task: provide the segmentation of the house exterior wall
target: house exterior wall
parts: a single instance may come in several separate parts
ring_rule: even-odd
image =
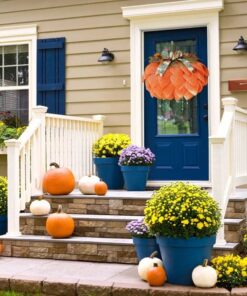
[[[20,1],[16,0],[0,1],[0,26],[38,24],[38,38],[45,38],[66,37],[66,113],[70,115],[89,116],[95,114],[106,114],[105,127],[105,132],[130,132],[130,42],[129,21],[122,17],[121,7],[125,6],[147,4],[154,3],[149,0],[110,0],[106,1],[100,0],[58,0],[54,1],[48,0],[38,1],[26,0]],[[234,53],[232,49],[241,34],[247,38],[247,0],[225,0],[225,9],[220,15],[221,61],[221,95],[230,95],[227,89],[227,80],[247,78],[247,56]],[[103,65],[97,62],[98,57],[105,46],[115,54],[115,61],[108,65]],[[247,107],[246,92],[233,94],[240,100],[240,106]],[[172,2],[170,1],[156,1],[160,2]]]

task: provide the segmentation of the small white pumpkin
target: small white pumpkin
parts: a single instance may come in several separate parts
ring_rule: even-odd
[[[216,270],[212,267],[207,265],[208,263],[208,259],[205,259],[203,263],[203,265],[198,265],[200,266],[195,267],[192,273],[192,278],[193,282],[196,287],[205,288],[211,288],[215,286],[217,282],[217,274]]]
[[[50,212],[51,208],[50,203],[46,200],[43,199],[42,196],[38,199],[33,201],[30,206],[30,212],[34,215],[48,215]]]
[[[146,257],[142,259],[139,263],[138,268],[138,273],[141,279],[145,281],[147,281],[147,274],[151,267],[152,268],[154,266],[154,262],[155,263],[159,264],[157,265],[163,267],[163,262],[159,258],[153,257],[157,255],[157,252],[155,252],[151,254],[150,257]]]
[[[78,183],[78,187],[82,194],[95,194],[95,184],[99,182],[100,180],[101,179],[97,176],[93,175],[89,176],[85,176],[80,179]]]

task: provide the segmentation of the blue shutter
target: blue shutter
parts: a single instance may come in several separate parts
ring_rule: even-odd
[[[53,38],[51,39],[41,39],[37,41],[37,105],[42,105],[48,107],[48,113],[65,114],[65,38]]]

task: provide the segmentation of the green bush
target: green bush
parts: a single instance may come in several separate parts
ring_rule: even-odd
[[[0,148],[6,147],[5,146],[4,141],[10,139],[17,139],[22,134],[26,127],[25,126],[19,127],[14,127],[8,126],[2,122],[0,120]]]
[[[7,187],[8,183],[7,182],[7,178],[2,176],[0,176],[0,214],[6,214],[7,212]]]

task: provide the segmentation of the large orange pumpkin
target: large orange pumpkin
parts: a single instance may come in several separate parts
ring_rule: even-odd
[[[46,229],[49,235],[53,237],[54,238],[66,238],[71,236],[74,230],[75,226],[74,220],[73,220],[71,216],[63,212],[62,211],[62,206],[60,205],[59,204],[57,212],[49,215],[46,222]]]
[[[106,194],[108,190],[108,187],[106,183],[102,181],[100,181],[96,183],[94,187],[96,195],[98,195],[102,196]]]
[[[73,191],[73,190],[75,186],[75,178],[72,172],[67,168],[60,168],[58,164],[56,163],[51,163],[50,166],[52,167],[49,171],[48,170],[44,176],[43,181],[43,191],[53,195],[66,195]]]
[[[172,100],[172,99],[179,100],[183,98],[187,100],[191,99],[195,96],[202,91],[204,86],[207,85],[208,79],[208,70],[206,66],[197,60],[190,62],[190,64],[193,69],[192,71],[179,59],[173,60],[164,72],[163,74],[159,74],[158,68],[164,61],[161,56],[156,54],[155,58],[150,64],[146,66],[143,77],[147,89],[152,97],[159,99],[163,99]]]

